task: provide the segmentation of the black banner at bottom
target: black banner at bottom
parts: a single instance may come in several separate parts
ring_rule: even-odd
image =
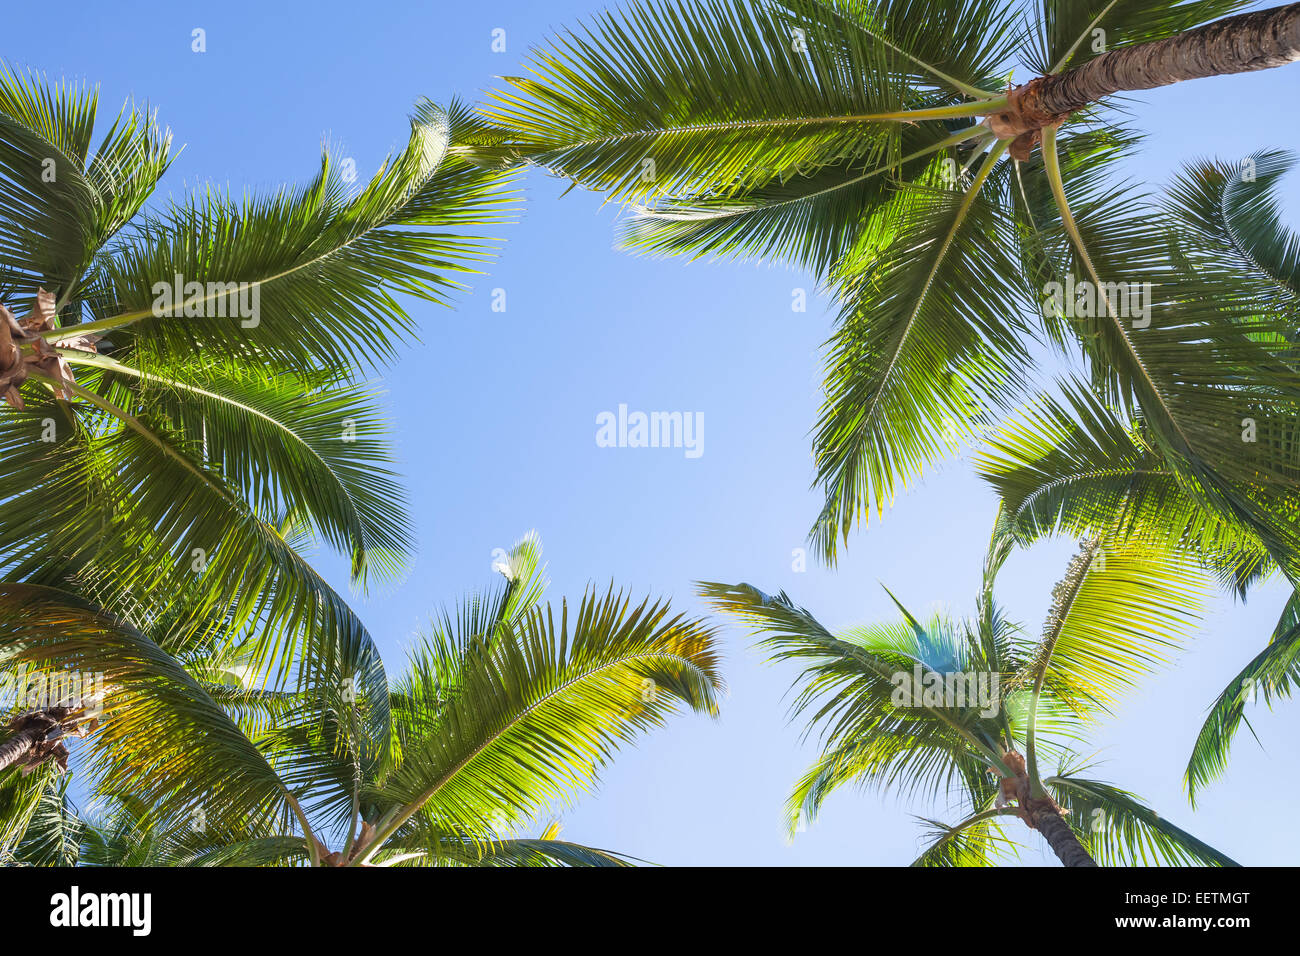
[[[493,939],[550,926],[566,935],[575,930],[584,945],[624,947],[665,934],[671,939],[685,927],[679,920],[705,924],[686,935],[732,944],[751,936],[768,946],[772,933],[814,933],[828,910],[844,910],[849,919],[873,920],[911,932],[945,934],[967,931],[986,942],[996,940],[1003,925],[1012,939],[1040,931],[1072,940],[1114,935],[1176,939],[1195,933],[1227,943],[1259,930],[1275,934],[1296,923],[1294,869],[1117,869],[1107,870],[1013,869],[994,870],[645,868],[640,870],[372,869],[326,872],[304,869],[7,869],[0,870],[0,897],[6,901],[6,943],[38,938],[82,944],[112,940],[115,946],[190,945],[212,930],[226,940],[244,937],[264,943],[370,940],[381,925],[385,933],[426,932],[440,923]]]

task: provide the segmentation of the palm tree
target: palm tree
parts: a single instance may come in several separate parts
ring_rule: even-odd
[[[627,865],[628,857],[559,840],[555,823],[534,839],[516,834],[531,818],[591,786],[619,746],[663,722],[681,705],[715,715],[721,688],[713,631],[701,622],[671,614],[665,601],[631,602],[619,593],[588,591],[574,610],[541,604],[547,582],[535,534],[517,544],[501,568],[505,583],[438,616],[412,652],[406,670],[390,688],[357,678],[342,658],[315,661],[305,691],[270,691],[247,683],[249,646],[233,642],[168,650],[143,630],[54,589],[24,584],[0,585],[0,664],[41,672],[74,666],[104,673],[101,724],[87,739],[89,776],[111,813],[99,820],[76,813],[51,763],[29,779],[0,770],[0,806],[7,802],[0,853],[21,862],[52,862],[74,856],[91,864],[198,865],[310,863],[314,865]]]
[[[1111,532],[1150,549],[1191,549],[1244,600],[1249,590],[1279,569],[1268,542],[1249,523],[1201,507],[1209,492],[1186,478],[1161,455],[1144,419],[1129,419],[1091,395],[1084,383],[1067,382],[1057,389],[1061,397],[1043,395],[1015,421],[990,438],[979,455],[978,469],[1007,505],[1006,522],[1022,545],[1059,532],[1080,536]],[[1260,301],[1290,327],[1289,341],[1295,343],[1300,326],[1300,237],[1281,222],[1277,183],[1296,163],[1294,154],[1269,149],[1247,158],[1251,176],[1242,180],[1238,164],[1204,160],[1184,167],[1169,189],[1162,208],[1179,230],[1179,249],[1197,270],[1205,260],[1229,263],[1244,279],[1260,285]],[[1291,594],[1266,645],[1229,683],[1210,707],[1186,769],[1185,782],[1191,800],[1226,769],[1230,746],[1251,704],[1290,696],[1300,672],[1300,598]],[[1298,358],[1294,347],[1277,351],[1277,364],[1248,370],[1257,379],[1293,374]],[[1300,522],[1300,500],[1294,495],[1272,504],[1287,522]],[[1243,402],[1239,409],[1242,436],[1268,440],[1248,433],[1258,410]],[[1283,443],[1265,451],[1276,462],[1295,454]]]
[[[312,182],[264,196],[228,197],[210,189],[177,201],[146,206],[173,158],[170,133],[129,103],[95,145],[98,93],[0,69],[0,391],[10,407],[0,409],[0,548],[3,579],[80,593],[111,614],[128,617],[142,600],[168,619],[169,640],[183,642],[213,628],[258,633],[255,662],[266,673],[290,659],[346,652],[359,667],[376,658],[364,628],[343,599],[307,565],[289,539],[308,532],[350,557],[355,584],[399,576],[411,544],[409,521],[372,390],[361,377],[417,331],[398,295],[443,303],[491,249],[465,229],[503,221],[510,204],[502,176],[447,155],[457,128],[475,123],[462,106],[415,105],[408,145],[368,182],[352,186],[346,165],[327,151]]]
[[[783,593],[771,597],[749,585],[704,584],[701,592],[720,610],[735,614],[751,626],[775,659],[803,664],[793,712],[811,715],[808,732],[821,729],[822,753],[790,797],[790,819],[814,818],[830,793],[849,783],[899,790],[909,797],[957,799],[967,815],[956,824],[922,818],[929,839],[915,866],[991,865],[1000,851],[1017,849],[1016,836],[1006,828],[1013,816],[1041,835],[1064,866],[1144,864],[1234,865],[1232,860],[1155,813],[1132,794],[1094,778],[1075,750],[1117,698],[1178,644],[1196,616],[1205,587],[1193,556],[1100,538],[1085,538],[1058,585],[1040,635],[1033,636],[1011,621],[993,595],[997,574],[1016,543],[1006,515],[1000,512],[986,559],[977,615],[966,621],[937,616],[923,622],[898,603],[903,620],[831,632]]]
[[[1300,59],[1300,4],[1241,15],[1238,0],[1034,0],[645,0],[553,40],[482,111],[494,128],[463,139],[459,154],[487,164],[525,161],[636,207],[623,232],[624,245],[641,253],[779,260],[810,270],[830,287],[842,308],[828,347],[825,401],[815,434],[815,460],[826,504],[811,533],[828,560],[859,518],[885,509],[897,491],[930,463],[977,436],[1022,396],[1035,338],[1083,352],[1097,393],[1146,421],[1153,444],[1185,483],[1203,490],[1205,508],[1252,527],[1295,578],[1300,529],[1287,515],[1299,475],[1293,435],[1299,392],[1294,368],[1280,361],[1295,326],[1268,308],[1272,291],[1227,263],[1200,256],[1194,271],[1170,253],[1169,218],[1102,175],[1138,141],[1121,122],[1111,95],[1188,79],[1274,67]],[[1050,286],[1092,289],[1088,308],[1050,308]],[[1257,411],[1261,442],[1243,449],[1235,424],[1243,406]],[[1010,87],[1008,70],[1021,64],[1034,78]]]

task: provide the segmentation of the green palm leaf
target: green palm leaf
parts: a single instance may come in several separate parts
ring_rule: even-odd
[[[721,686],[710,629],[680,616],[670,617],[665,605],[645,602],[635,607],[613,591],[586,594],[571,622],[566,605],[557,624],[551,609],[535,609],[509,631],[489,641],[472,634],[432,634],[417,652],[412,672],[394,703],[395,730],[403,740],[398,764],[367,796],[385,808],[371,846],[376,847],[417,812],[445,828],[449,824],[470,833],[491,833],[491,815],[527,816],[574,789],[587,789],[613,751],[646,728],[659,725],[678,704],[714,714]],[[438,677],[453,662],[458,671],[452,694]]]
[[[89,267],[96,251],[141,208],[171,162],[170,134],[157,128],[150,116],[128,104],[107,131],[100,146],[92,152],[92,139],[98,108],[96,91],[61,84],[52,89],[37,76],[23,76],[0,64],[0,208],[0,296],[26,298],[42,287],[59,293],[59,306],[71,301],[82,273]]]
[[[26,776],[17,766],[0,770],[0,865],[12,865],[18,862],[33,863],[64,858],[64,839],[55,805],[63,802],[55,766],[45,766]]]
[[[1043,143],[1049,170],[1076,258],[1071,270],[1103,290],[1106,282],[1125,282],[1130,293],[1147,282],[1151,300],[1147,314],[1127,316],[1123,294],[1102,294],[1098,314],[1077,316],[1077,326],[1110,398],[1137,403],[1164,458],[1205,489],[1203,505],[1247,526],[1269,545],[1270,554],[1285,568],[1292,564],[1296,541],[1294,490],[1300,470],[1300,445],[1295,439],[1300,380],[1295,369],[1278,361],[1278,350],[1289,347],[1286,318],[1261,308],[1261,303],[1242,291],[1236,273],[1198,259],[1195,271],[1180,268],[1179,252],[1159,225],[1120,206],[1132,202],[1128,196],[1090,197],[1086,210],[1074,217],[1067,204],[1055,166],[1054,138],[1050,130]],[[1257,428],[1257,441],[1243,440],[1243,413]]]
[[[1300,235],[1282,223],[1278,187],[1280,179],[1295,167],[1296,154],[1280,150],[1262,150],[1234,165],[1222,162],[1203,161],[1188,165],[1170,186],[1165,208],[1181,224],[1196,232],[1212,257],[1230,259],[1244,277],[1257,276],[1276,285],[1280,302],[1294,305],[1300,297]]]
[[[691,0],[669,6],[644,1],[619,14],[604,14],[585,30],[558,37],[528,63],[535,78],[507,78],[511,89],[495,93],[486,119],[509,130],[515,150],[525,158],[626,202],[666,195],[736,195],[802,169],[897,155],[898,123],[910,109],[939,110],[938,116],[974,114],[971,108],[952,105],[955,96],[993,97],[976,86],[987,81],[1000,54],[998,25],[1009,17],[988,1],[953,4],[902,2],[855,10],[804,0],[773,3],[739,0]],[[942,89],[923,98],[911,93],[908,82],[918,75]],[[953,32],[981,39],[962,48],[952,42]]]
[[[795,172],[731,197],[696,196],[662,200],[627,220],[622,237],[623,248],[658,255],[685,255],[693,259],[709,256],[771,261],[786,260],[823,276],[862,241],[863,233],[871,230],[872,215],[884,207],[896,188],[895,179],[916,180],[932,165],[928,157],[950,146],[957,150],[944,161],[963,166],[972,154],[960,146],[970,140],[987,140],[981,127],[967,126],[952,134],[937,126],[906,127],[900,135],[899,158],[889,159],[882,155],[876,162],[847,161],[818,167],[805,174]]]
[[[1022,545],[1057,533],[1103,538],[1194,555],[1239,592],[1274,568],[1265,543],[1248,527],[1201,506],[1208,496],[1195,481],[1171,468],[1141,424],[1131,424],[1105,405],[1082,383],[1069,379],[1059,383],[1060,396],[1043,395],[988,439],[977,457],[977,469],[1003,499],[1008,529]]]
[[[238,821],[246,817],[262,819],[290,813],[289,795],[267,761],[201,686],[172,658],[139,631],[115,621],[79,599],[56,590],[25,585],[0,584],[0,663],[7,669],[23,666],[44,670],[72,670],[99,675],[104,688],[101,725],[93,737],[93,771],[105,791],[131,795],[163,818],[182,818],[201,807],[212,821]]]
[[[985,811],[954,825],[949,825],[937,820],[918,818],[930,833],[930,840],[922,853],[909,865],[922,868],[970,867],[994,865],[993,854],[1000,849],[1015,854],[1020,846],[1007,835],[997,818],[1015,813],[1006,809]]]
[[[1186,640],[1199,616],[1207,590],[1192,558],[1175,552],[1153,551],[1139,544],[1102,542],[1095,539],[1084,542],[1055,590],[1044,629],[1037,646],[1029,652],[1020,679],[1031,682],[1041,678],[1064,699],[1081,693],[1094,703],[1106,705],[1167,659],[1167,654]]]
[[[81,864],[85,825],[77,816],[68,795],[71,782],[70,777],[57,775],[52,768],[46,768],[38,775],[47,782],[41,793],[41,799],[30,819],[22,840],[14,855],[15,861],[23,865],[68,867]]]
[[[1106,865],[1238,866],[1232,859],[1173,824],[1145,806],[1131,794],[1107,784],[1082,778],[1068,772],[1045,779],[1058,803],[1070,812],[1071,825],[1094,857]]]
[[[307,377],[283,370],[248,366],[218,359],[166,364],[166,373],[152,373],[127,367],[111,358],[64,350],[72,362],[110,371],[139,384],[137,403],[167,420],[177,433],[199,441],[205,461],[236,486],[241,497],[263,513],[290,513],[311,518],[325,540],[352,558],[353,577],[364,583],[371,565],[386,578],[398,576],[411,545],[403,493],[392,472],[382,467],[393,459],[370,389],[321,375]]]
[[[938,675],[984,669],[978,642],[968,630],[938,619],[922,626],[907,614],[903,622],[854,629],[836,637],[783,593],[771,597],[749,585],[701,584],[701,593],[716,609],[736,615],[750,625],[776,660],[793,660],[805,665],[791,712],[809,715],[809,733],[820,727],[822,754],[796,785],[789,802],[791,827],[801,815],[813,819],[828,796],[843,784],[855,782],[933,796],[956,788],[974,805],[992,798],[992,787],[984,778],[985,766],[1000,762],[1002,725],[997,713],[987,713],[982,705],[953,706],[951,702],[929,705],[924,699],[898,702],[899,675]]]
[[[419,866],[423,865],[489,867],[578,867],[623,868],[636,866],[640,861],[625,855],[557,839],[560,825],[552,823],[539,838],[506,838],[484,841],[468,834],[450,832],[430,837],[428,833],[411,830],[404,839],[396,838],[388,842],[385,850],[375,854],[375,864],[382,866]]]
[[[1267,647],[1253,658],[1233,679],[1215,701],[1199,732],[1184,775],[1189,798],[1193,805],[1199,792],[1223,774],[1226,769],[1231,744],[1242,722],[1249,724],[1245,716],[1247,706],[1254,704],[1260,691],[1270,706],[1275,698],[1289,697],[1300,682],[1300,596],[1293,593],[1286,605]]]
[[[827,500],[811,536],[828,559],[834,559],[839,538],[872,509],[881,514],[900,486],[920,474],[924,466],[955,450],[961,438],[974,436],[991,405],[1008,402],[1017,385],[1017,370],[1029,362],[1021,341],[1025,329],[1007,309],[1018,297],[1013,283],[995,277],[1014,277],[1016,270],[1005,251],[1010,241],[1006,222],[982,190],[1003,147],[996,147],[963,196],[940,188],[914,188],[901,200],[892,240],[845,285],[846,304],[827,359],[826,396],[814,440],[818,479]]]
[[[84,292],[94,318],[65,333],[112,332],[114,345],[146,345],[159,354],[194,356],[199,348],[245,359],[278,358],[299,369],[391,359],[395,344],[415,330],[394,296],[400,292],[443,303],[458,284],[448,274],[469,271],[490,253],[487,243],[452,231],[468,222],[502,222],[511,199],[499,189],[509,174],[480,169],[446,154],[460,107],[447,110],[423,100],[416,105],[407,147],[353,197],[339,160],[326,152],[316,179],[304,188],[236,202],[209,193],[137,223],[106,251]]]

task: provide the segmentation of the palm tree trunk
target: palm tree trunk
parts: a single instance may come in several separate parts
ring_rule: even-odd
[[[1225,18],[1176,36],[1105,53],[1075,69],[1040,79],[1037,104],[1046,112],[1059,115],[1073,112],[1116,92],[1151,89],[1180,81],[1268,69],[1300,60],[1300,3]]]
[[[1034,827],[1039,831],[1060,860],[1064,867],[1097,867],[1096,863],[1079,841],[1053,802],[1049,799],[1028,801],[1028,808],[1032,817]]]
[[[1280,7],[1228,17],[1168,38],[1107,52],[1076,68],[1061,73],[1038,77],[1008,92],[1007,107],[987,117],[990,127],[999,137],[1013,140],[1009,153],[1016,160],[1027,160],[1045,127],[1058,125],[1072,114],[1114,93],[1150,89],[1186,80],[1261,70],[1300,61],[1300,2]]]
[[[43,739],[44,732],[34,728],[28,728],[18,732],[0,744],[0,771],[4,770],[13,764],[23,760],[29,755],[35,745]]]

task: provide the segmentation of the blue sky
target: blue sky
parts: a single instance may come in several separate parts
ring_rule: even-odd
[[[937,469],[854,539],[834,572],[810,557],[804,574],[791,568],[817,510],[809,437],[820,398],[820,347],[833,315],[808,276],[781,268],[640,259],[613,250],[615,211],[596,196],[530,175],[522,221],[494,231],[507,241],[499,259],[452,311],[414,303],[421,339],[383,379],[415,516],[419,549],[406,582],[355,603],[395,671],[411,635],[438,605],[491,580],[492,553],[534,527],[543,536],[555,598],[612,580],[637,592],[669,595],[680,608],[704,613],[692,594],[694,580],[748,581],[770,592],[783,588],[832,627],[893,616],[882,582],[914,611],[972,609],[996,501],[961,459]],[[110,115],[128,95],[149,102],[186,147],[163,186],[176,194],[209,180],[235,190],[267,190],[314,174],[323,138],[342,145],[363,177],[406,141],[408,111],[417,97],[473,99],[499,75],[517,73],[527,47],[603,7],[601,0],[554,0],[548,3],[134,2],[78,4],[51,30],[48,8],[21,4],[5,13],[10,63],[101,85],[101,109]],[[914,857],[919,833],[908,814],[944,812],[868,793],[842,792],[818,821],[788,844],[783,819],[785,794],[815,754],[785,717],[791,671],[767,665],[739,629],[723,621],[729,695],[719,721],[685,716],[620,756],[597,793],[563,814],[567,838],[666,864],[905,864]],[[1260,814],[1260,795],[1292,792],[1300,783],[1299,703],[1250,715],[1263,746],[1241,737],[1226,781],[1211,789],[1194,814],[1181,793],[1180,775],[1205,709],[1227,680],[1263,646],[1286,596],[1277,584],[1254,593],[1246,606],[1218,601],[1186,654],[1136,696],[1097,735],[1103,777],[1143,796],[1164,815],[1246,864],[1294,864],[1300,822],[1285,814]],[[1156,90],[1133,102],[1134,119],[1150,138],[1126,174],[1157,186],[1181,163],[1199,156],[1238,158],[1266,146],[1288,146],[1294,132],[1297,67]],[[706,423],[702,456],[688,459],[681,449],[597,448],[595,416],[624,402],[630,409],[698,411]],[[1052,542],[1014,557],[1001,575],[1001,598],[1016,618],[1035,630],[1074,543]],[[346,588],[345,566],[326,556],[319,563],[337,587]],[[1053,862],[1029,835],[1028,864]],[[1292,220],[1300,209],[1300,181],[1287,183]],[[206,30],[207,53],[191,52],[192,29]],[[809,292],[807,312],[790,309],[795,288]],[[492,312],[492,289],[505,289],[507,311]],[[506,52],[490,50],[496,28],[505,30]]]

